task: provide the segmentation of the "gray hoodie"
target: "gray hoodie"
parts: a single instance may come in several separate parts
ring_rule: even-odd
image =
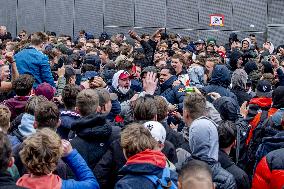
[[[219,142],[218,137],[217,126],[213,121],[206,117],[200,117],[192,122],[189,129],[189,146],[193,156],[195,156],[203,160],[208,160],[213,159],[217,161],[218,161]]]

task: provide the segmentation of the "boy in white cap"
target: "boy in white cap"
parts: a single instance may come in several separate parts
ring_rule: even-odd
[[[158,143],[158,149],[160,152],[164,148],[164,144],[166,139],[166,131],[162,124],[156,121],[149,121],[143,124],[145,128],[147,128],[150,132],[152,136]],[[176,168],[173,163],[172,163],[167,159],[166,163],[168,164],[166,166],[171,170],[175,171],[176,169]]]

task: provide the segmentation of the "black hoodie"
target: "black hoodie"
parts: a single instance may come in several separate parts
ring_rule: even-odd
[[[75,131],[76,135],[77,135],[71,142],[73,148],[77,149],[80,154],[85,160],[90,168],[93,169],[97,163],[106,152],[111,142],[120,137],[120,127],[113,127],[108,124],[106,120],[106,116],[101,114],[96,114],[96,113],[81,118],[74,122],[71,127],[71,130]]]

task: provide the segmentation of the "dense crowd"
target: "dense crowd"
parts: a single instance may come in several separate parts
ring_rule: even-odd
[[[82,29],[74,39],[67,35],[58,35],[54,32],[37,32],[30,34],[23,30],[14,39],[4,26],[0,26],[0,93],[0,188],[10,189],[15,188],[48,189],[68,188],[73,189],[121,189],[152,189],[156,188],[181,189],[250,189],[281,189],[284,185],[284,45],[275,48],[272,42],[268,41],[260,45],[253,33],[241,40],[236,33],[230,34],[228,41],[217,41],[213,38],[192,40],[187,36],[166,32],[160,29],[153,33],[139,35],[132,29],[127,34],[119,33],[111,36],[104,32],[97,38]]]

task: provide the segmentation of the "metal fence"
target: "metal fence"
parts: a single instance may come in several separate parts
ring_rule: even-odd
[[[135,0],[0,0],[0,25],[6,25],[14,37],[20,30],[24,29],[29,32],[42,31],[53,31],[59,34],[68,34],[72,36],[76,35],[79,30],[83,29],[98,36],[101,32],[105,31],[111,34],[122,32],[126,33],[129,29],[134,28],[140,33],[150,33],[161,27],[167,28],[167,32],[174,32],[183,35],[189,35],[192,39],[214,37],[221,43],[227,42],[229,34],[233,31],[238,33],[240,39],[246,36],[250,33],[255,33],[260,43],[266,40],[272,41],[275,45],[284,44],[284,0],[247,0],[243,1],[235,0]],[[225,18],[225,27],[209,27],[209,15],[216,13],[224,14]]]

